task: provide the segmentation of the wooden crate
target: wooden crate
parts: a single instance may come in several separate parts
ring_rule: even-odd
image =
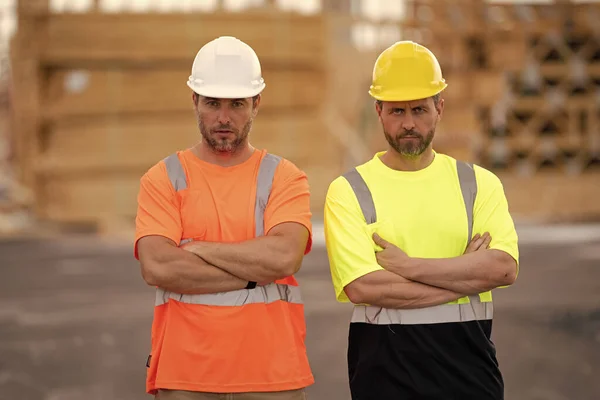
[[[176,150],[192,146],[200,137],[193,112],[190,89],[186,86],[195,54],[207,42],[221,35],[235,36],[252,46],[259,56],[267,85],[251,135],[252,143],[289,159],[301,166],[320,165],[319,161],[338,151],[338,144],[320,118],[319,110],[327,93],[325,25],[323,15],[307,16],[270,10],[258,10],[242,13],[219,12],[208,14],[51,14],[44,0],[33,3],[20,0],[19,28],[12,43],[15,102],[15,126],[18,132],[17,158],[23,181],[35,194],[35,210],[44,220],[76,222],[118,226],[115,221],[133,217],[139,178],[153,164]]]

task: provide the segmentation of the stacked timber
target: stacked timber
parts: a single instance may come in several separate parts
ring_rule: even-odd
[[[327,185],[340,171],[339,143],[328,135],[319,108],[326,91],[324,29],[321,16],[303,16],[258,10],[241,14],[222,12],[207,14],[53,14],[38,8],[36,18],[23,14],[13,45],[13,58],[19,139],[19,165],[22,181],[34,190],[37,215],[42,219],[56,222],[95,224],[101,229],[121,225],[122,221],[132,221],[136,211],[136,200],[141,175],[152,165],[175,151],[190,147],[200,139],[189,89],[186,84],[194,57],[202,45],[221,35],[235,36],[252,46],[260,57],[267,86],[250,137],[254,145],[290,159],[308,173],[313,195],[313,213],[320,214]]]
[[[439,58],[449,84],[446,93],[446,113],[440,125],[440,133],[451,138],[449,142],[441,141],[448,153],[477,162],[493,170],[502,177],[513,211],[518,217],[546,220],[576,220],[600,217],[600,96],[600,31],[597,23],[600,19],[600,5],[561,1],[548,4],[494,3],[478,0],[432,1],[414,0],[409,2],[408,17],[403,23],[405,35],[430,47]]]

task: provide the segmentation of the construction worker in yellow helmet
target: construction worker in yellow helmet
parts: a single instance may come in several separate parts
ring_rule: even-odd
[[[479,166],[436,152],[432,145],[444,108],[443,91],[447,86],[436,56],[424,46],[410,41],[400,41],[385,49],[376,60],[369,94],[375,99],[375,109],[388,145],[387,149],[378,153],[369,161],[352,169],[332,182],[328,190],[324,212],[325,236],[333,284],[337,301],[354,303],[349,330],[348,367],[350,390],[353,399],[424,399],[499,400],[504,398],[504,385],[491,336],[493,311],[492,289],[512,285],[517,278],[519,254],[517,237],[501,182],[493,173]]]

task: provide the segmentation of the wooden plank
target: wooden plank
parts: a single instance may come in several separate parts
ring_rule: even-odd
[[[475,89],[473,82],[477,82],[473,78],[470,72],[454,72],[444,73],[444,77],[448,86],[442,93],[442,97],[448,102],[461,102],[470,101],[472,97],[472,93]]]
[[[506,91],[508,91],[508,86],[502,71],[488,70],[473,71],[470,75],[471,82],[475,82],[472,89],[473,91],[473,99],[476,104],[480,106],[491,106],[502,100]]]
[[[573,67],[569,63],[555,62],[545,62],[539,66],[539,71],[542,76],[548,78],[559,79],[563,79],[571,76],[573,71]],[[599,79],[600,77],[600,63],[590,63],[583,66],[585,72],[585,76],[592,78]]]
[[[40,190],[45,200],[40,217],[55,221],[76,223],[94,222],[135,215],[136,209],[137,194],[139,190],[139,180],[144,171],[132,171],[128,173],[121,172],[113,175],[104,175],[91,177],[83,175],[75,177],[66,177],[46,180],[41,183]]]
[[[442,118],[437,127],[436,134],[433,144],[436,151],[447,154],[456,158],[471,161],[474,144],[478,142],[483,134],[480,123],[477,118],[476,110],[472,107],[468,107],[455,103],[446,103]]]
[[[64,14],[55,14],[40,22],[38,29],[43,51],[42,60],[50,65],[76,65],[85,62],[115,63],[122,62],[149,64],[160,62],[187,62],[190,66],[198,50],[207,42],[219,36],[228,35],[240,38],[255,49],[264,67],[284,65],[298,67],[302,65],[316,69],[323,68],[325,48],[323,16],[305,16],[289,13],[260,12],[226,13],[217,12],[210,14],[130,14],[126,15],[93,13],[76,15]]]
[[[543,221],[547,222],[584,220],[588,218],[596,218],[600,216],[600,202],[596,199],[600,198],[600,173],[589,173],[578,176],[571,176],[566,174],[552,173],[538,173],[535,177],[523,178],[510,174],[498,173],[503,183],[513,217],[522,219]]]
[[[49,11],[49,0],[17,0],[17,14],[22,17],[30,17],[46,15]]]
[[[544,96],[532,96],[530,97],[526,97],[516,98],[511,104],[512,109],[518,112],[526,112],[537,113],[543,109],[550,109],[552,104],[550,99]],[[595,101],[595,96],[591,95],[577,95],[579,96],[567,97],[562,108],[570,107],[579,108],[584,108]]]
[[[57,123],[49,131],[44,153],[37,164],[36,170],[42,175],[78,175],[95,172],[140,169],[146,168],[177,150],[191,147],[201,138],[193,112],[188,113],[135,115],[126,117],[81,119]],[[338,144],[327,133],[317,114],[288,115],[263,115],[259,114],[254,122],[250,137],[251,143],[260,148],[265,148],[291,160],[301,162],[308,157],[312,160],[321,157],[325,158],[338,149]]]
[[[512,71],[517,72],[521,70],[525,62],[528,50],[528,41],[524,34],[504,33],[497,35],[488,37],[487,53],[490,63],[490,67],[500,71]]]
[[[15,133],[16,161],[20,182],[30,189],[34,188],[33,160],[37,157],[39,147],[40,107],[41,83],[41,74],[36,44],[35,19],[31,18],[24,18],[19,21],[18,30],[11,41],[10,52],[10,58],[12,74],[11,80],[13,87],[11,91],[12,109]]]
[[[441,120],[438,124],[438,132],[451,135],[456,139],[463,136],[468,137],[479,131],[480,127],[475,108],[470,106],[466,106],[459,104],[444,103],[445,105]]]
[[[182,69],[134,69],[127,68],[109,70],[61,69],[50,72],[47,84],[47,90],[43,100],[44,118],[50,120],[55,120],[66,117],[132,113],[174,111],[187,111],[192,109],[191,91],[186,84],[190,72],[188,68]],[[310,108],[317,106],[325,93],[324,75],[316,71],[304,70],[298,71],[273,69],[265,71],[263,75],[267,84],[262,96],[261,109]]]

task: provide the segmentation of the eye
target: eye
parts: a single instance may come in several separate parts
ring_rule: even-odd
[[[206,102],[207,105],[211,107],[218,107],[219,105],[220,104],[216,101],[213,100],[211,101]]]
[[[421,107],[415,107],[413,110],[414,113],[416,114],[420,114],[425,112],[425,109]]]
[[[404,113],[404,109],[400,108],[392,108],[391,110],[391,114],[400,115]]]
[[[237,101],[233,102],[233,107],[235,108],[239,108],[243,107],[244,103],[241,101]]]

